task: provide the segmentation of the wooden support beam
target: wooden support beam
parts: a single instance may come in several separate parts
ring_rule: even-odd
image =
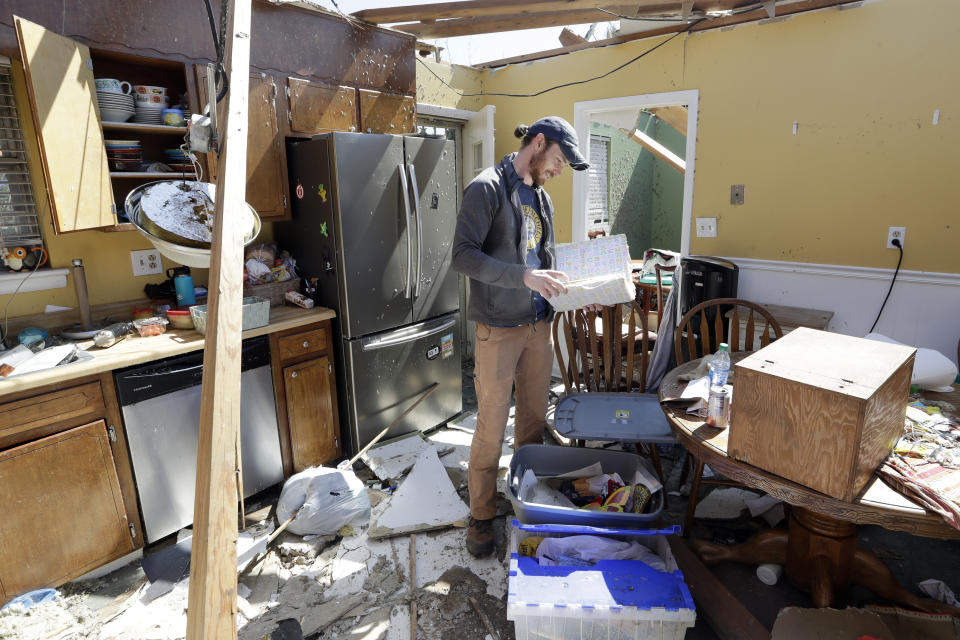
[[[509,12],[502,15],[442,20],[434,22],[419,22],[395,25],[391,28],[415,35],[420,38],[434,38],[451,37],[537,28],[604,22],[613,18],[609,14],[593,9],[559,11],[529,14],[519,14],[515,12]]]
[[[723,640],[770,640],[770,633],[716,577],[680,536],[668,536],[668,540],[678,566],[686,581],[697,606],[698,614],[703,616],[719,637]]]
[[[659,158],[663,160],[682,174],[685,173],[685,161],[648,135],[638,130],[631,131],[621,128],[620,131],[641,145]]]
[[[585,49],[609,46],[671,34],[689,29],[690,33],[732,26],[738,24],[760,20],[768,18],[763,8],[727,17],[704,20],[693,25],[677,25],[617,36],[611,38],[506,58],[499,59],[472,66],[482,69],[502,67],[511,64],[517,64],[554,57]],[[863,0],[798,0],[797,2],[779,7],[777,12],[779,16],[784,16],[836,6],[861,2]]]
[[[193,532],[186,640],[235,640],[237,605],[237,503],[240,463],[239,455],[243,241],[245,208],[248,105],[251,17],[251,0],[230,0],[228,4],[229,18],[224,59],[229,78],[226,113],[221,127],[221,154],[219,160],[209,282],[207,329],[205,338]]]
[[[666,107],[647,108],[649,112],[685,136],[687,131],[688,111],[687,107],[683,106],[672,106]]]
[[[536,13],[567,10],[581,10],[623,4],[609,0],[529,0],[520,3],[510,0],[462,0],[460,1],[390,7],[362,10],[352,14],[355,18],[371,23],[378,24],[476,17],[501,16],[512,14],[519,16]],[[638,11],[640,15],[661,13],[680,10],[681,0],[640,0],[640,2],[628,3],[617,8],[632,12]],[[711,2],[699,2],[698,5],[717,5],[715,0]]]
[[[577,44],[587,42],[587,40],[567,28],[564,28],[558,37],[563,46],[568,46],[572,44]]]

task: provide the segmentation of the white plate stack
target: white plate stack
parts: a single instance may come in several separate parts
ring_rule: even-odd
[[[97,97],[102,120],[108,122],[125,122],[135,115],[136,110],[134,109],[135,99],[133,95],[106,91],[101,91],[97,90]]]

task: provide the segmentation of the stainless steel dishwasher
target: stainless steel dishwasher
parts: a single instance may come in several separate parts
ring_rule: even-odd
[[[145,529],[146,542],[153,542],[191,523],[193,518],[201,396],[202,362],[203,355],[200,351],[118,371],[115,377]],[[244,341],[242,350],[241,399],[241,447],[244,496],[248,496],[283,481],[283,472],[271,370],[268,340],[265,336]]]

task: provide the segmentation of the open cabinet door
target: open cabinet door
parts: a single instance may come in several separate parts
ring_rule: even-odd
[[[30,106],[39,140],[41,161],[49,195],[55,228],[58,233],[116,225],[116,218],[112,188],[95,95],[94,77],[88,48],[33,23],[15,16],[16,31],[25,73]]]
[[[495,106],[488,105],[481,108],[465,125],[463,131],[463,164],[462,187],[465,188],[482,170],[495,164],[494,149],[494,120]]]

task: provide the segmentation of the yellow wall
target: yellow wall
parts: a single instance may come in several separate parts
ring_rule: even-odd
[[[895,265],[896,251],[884,248],[888,226],[907,226],[904,269],[960,273],[960,81],[960,40],[956,39],[953,3],[946,0],[885,0],[856,8],[800,14],[782,21],[682,36],[608,78],[527,99],[484,98],[496,107],[497,157],[516,149],[512,127],[551,113],[573,120],[573,102],[696,88],[700,93],[693,217],[718,217],[718,239],[691,238],[691,252],[763,259],[878,267]],[[659,38],[579,52],[549,60],[482,73],[484,92],[530,92],[608,71],[667,38]],[[557,207],[558,240],[570,239],[572,179],[566,174],[546,185]],[[730,184],[746,184],[744,206],[729,205]],[[933,109],[940,109],[939,125],[932,126]],[[793,121],[798,122],[798,136],[792,135]]]
[[[437,62],[420,57],[416,64],[417,88],[417,103],[469,110],[476,110],[485,104],[480,97],[462,97],[449,87],[454,87],[462,93],[471,94],[481,92],[480,71],[471,67]]]

